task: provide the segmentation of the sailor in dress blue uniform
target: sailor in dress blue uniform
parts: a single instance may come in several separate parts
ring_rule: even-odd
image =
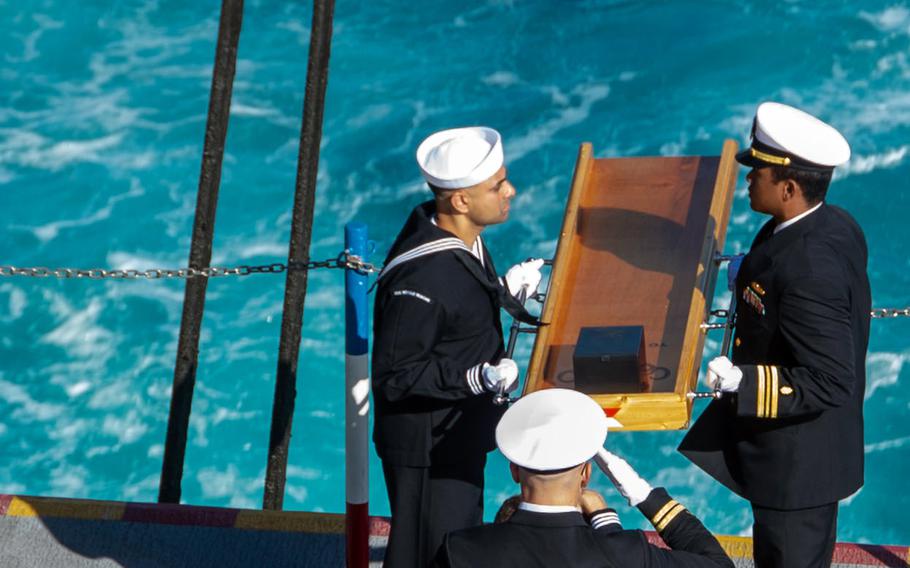
[[[490,566],[501,567],[695,567],[732,568],[733,564],[715,539],[695,517],[661,488],[652,489],[624,460],[603,449],[609,422],[600,406],[588,396],[572,390],[554,388],[535,392],[523,397],[506,412],[496,429],[496,444],[509,461],[513,479],[521,485],[521,500],[515,513],[505,522],[457,531],[449,534],[437,554],[435,566],[445,568]],[[624,497],[651,521],[670,550],[651,545],[641,530],[623,530],[616,512],[607,506],[599,494],[586,488],[590,478],[592,458],[596,459]]]
[[[863,404],[871,302],[865,237],[855,220],[844,210],[823,202],[834,167],[849,160],[849,145],[837,130],[803,111],[777,103],[763,103],[756,112],[751,147],[737,155],[737,161],[752,168],[747,177],[752,210],[773,216],[759,231],[736,276],[736,332],[731,361],[722,356],[710,361],[706,382],[724,393],[707,407],[680,445],[680,451],[702,469],[751,503],[754,515],[754,557],[757,568],[776,567],[810,568],[830,565],[835,540],[838,502],[863,486]]]
[[[372,379],[375,406],[373,439],[383,467],[391,509],[391,531],[383,564],[388,568],[426,567],[446,532],[482,523],[483,477],[486,455],[494,447],[493,430],[505,407],[494,405],[493,394],[517,389],[518,366],[504,355],[500,311],[503,307],[527,323],[536,323],[515,298],[522,289],[531,296],[537,289],[542,261],[536,260],[511,267],[502,284],[480,234],[486,226],[506,221],[514,189],[507,179],[500,134],[491,128],[473,127],[445,130],[429,136],[417,149],[417,161],[436,198],[415,208],[394,243],[378,280],[375,304]]]

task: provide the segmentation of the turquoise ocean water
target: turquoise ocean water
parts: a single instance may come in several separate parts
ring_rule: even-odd
[[[579,142],[592,141],[597,157],[717,154],[727,136],[745,142],[754,108],[762,100],[778,100],[805,108],[838,126],[852,143],[854,158],[839,172],[828,199],[851,210],[867,233],[875,307],[910,306],[910,224],[910,3],[900,0],[785,2],[564,0],[432,2],[338,0],[311,258],[332,258],[342,249],[343,225],[353,219],[365,221],[383,256],[410,208],[427,197],[411,155],[421,138],[436,128],[485,123],[503,132],[511,179],[518,189],[509,223],[489,229],[488,242],[501,270],[528,256],[553,254]],[[219,2],[0,0],[0,265],[135,268],[184,266],[188,255],[218,19]],[[108,282],[1,278],[0,283],[0,492],[144,501],[156,499],[183,294],[182,282]],[[215,235],[214,265],[283,262],[286,258],[310,23],[308,3],[247,0]],[[185,503],[245,507],[261,505],[283,294],[284,277],[255,276],[210,281],[183,487]],[[285,508],[335,512],[344,510],[342,274],[323,270],[310,276]],[[910,318],[873,322],[866,406],[866,486],[842,505],[839,540],[910,545],[906,481],[910,475]],[[748,535],[751,517],[747,506],[674,452],[682,432],[616,434],[608,442],[653,482],[666,487],[717,532]],[[741,172],[726,250],[743,251],[764,219],[750,212]],[[488,466],[487,515],[514,489],[501,456],[494,454]],[[380,468],[373,455],[371,505],[374,514],[388,514]],[[600,476],[597,481],[629,526],[645,526]],[[526,362],[532,343],[524,340],[517,353]],[[705,349],[708,357],[719,348],[715,336]]]

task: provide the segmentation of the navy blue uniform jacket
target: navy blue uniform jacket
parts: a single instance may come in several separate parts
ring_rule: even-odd
[[[392,465],[419,467],[478,460],[495,447],[494,428],[506,407],[493,405],[491,393],[476,394],[469,386],[468,375],[478,378],[483,362],[497,363],[504,353],[499,296],[501,290],[491,258],[484,248],[483,263],[466,250],[444,250],[400,264],[380,279],[375,298],[372,373],[375,413],[373,440],[380,458]],[[391,249],[387,261],[424,243],[454,236],[430,222],[436,208],[431,200],[414,209]]]
[[[448,534],[438,553],[434,566],[439,568],[496,567],[548,568],[555,567],[594,568],[693,567],[730,568],[734,566],[717,541],[700,522],[661,488],[656,488],[638,508],[654,524],[663,540],[672,550],[662,549],[649,543],[641,530],[623,530],[617,522],[595,529],[591,528],[580,513],[541,513],[519,510],[506,522],[461,530]]]
[[[712,402],[681,443],[679,451],[723,484],[760,507],[788,510],[820,506],[841,500],[858,490],[863,484],[863,403],[865,387],[865,357],[868,343],[871,299],[867,272],[867,246],[861,229],[848,213],[835,206],[823,205],[815,212],[773,235],[773,221],[762,227],[742,264],[736,280],[737,318],[732,360],[744,373],[738,393]]]

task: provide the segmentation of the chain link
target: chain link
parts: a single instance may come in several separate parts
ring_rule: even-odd
[[[275,263],[263,265],[241,265],[234,267],[219,267],[166,269],[160,268],[143,270],[127,269],[108,269],[96,268],[90,269],[31,267],[20,267],[0,265],[0,277],[21,276],[39,278],[77,279],[86,278],[95,280],[102,279],[120,279],[127,280],[146,279],[150,280],[167,279],[185,279],[203,277],[245,276],[253,274],[275,274],[290,271],[307,271],[317,269],[351,269],[363,274],[370,274],[380,270],[371,263],[363,261],[360,257],[344,251],[334,258],[321,261],[311,261],[304,263]]]
[[[368,274],[380,271],[381,270],[371,263],[364,261],[359,256],[343,253],[345,256],[345,267],[359,272],[364,274]]]
[[[892,318],[905,316],[910,317],[910,306],[902,309],[894,308],[884,308],[874,309],[870,312],[873,319],[884,318]]]

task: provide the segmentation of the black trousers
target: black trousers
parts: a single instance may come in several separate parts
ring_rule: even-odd
[[[754,518],[753,535],[753,554],[756,568],[827,568],[831,565],[836,535],[838,504],[834,503],[818,507],[795,510],[779,510],[762,508],[752,504]]]
[[[391,465],[383,461],[383,470],[386,482],[391,511],[391,527],[385,555],[384,568],[425,568],[430,564],[446,533],[451,531],[482,524],[483,508],[483,484],[486,455],[467,463],[435,465],[428,467],[414,467]]]

